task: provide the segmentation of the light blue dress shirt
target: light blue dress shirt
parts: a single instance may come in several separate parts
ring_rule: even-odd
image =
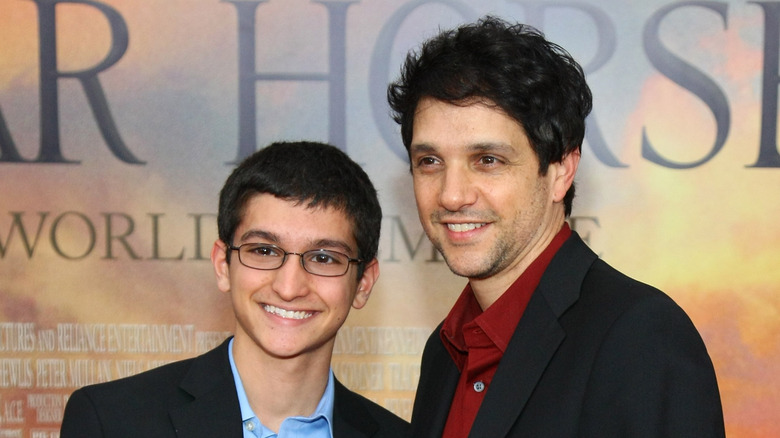
[[[233,357],[233,340],[231,339],[229,346],[229,359],[241,410],[243,438],[333,438],[332,425],[334,398],[334,378],[332,369],[329,373],[329,379],[324,393],[314,413],[308,417],[288,417],[282,422],[278,434],[272,431],[262,424],[253,411],[250,405]]]

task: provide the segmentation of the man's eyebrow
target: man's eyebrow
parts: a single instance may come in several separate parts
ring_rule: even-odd
[[[494,142],[487,141],[483,142],[478,142],[467,146],[466,150],[470,152],[499,152],[505,154],[512,152],[515,150],[511,145],[503,142]],[[434,146],[428,143],[421,143],[417,144],[410,145],[410,152],[414,154],[418,154],[435,153],[438,149]]]
[[[434,146],[427,143],[420,143],[416,144],[412,144],[410,147],[410,152],[413,153],[429,153],[434,152],[437,150]]]
[[[467,150],[474,152],[499,152],[505,154],[512,152],[515,150],[512,146],[506,143],[500,142],[483,142],[479,143],[476,143],[468,146]]]

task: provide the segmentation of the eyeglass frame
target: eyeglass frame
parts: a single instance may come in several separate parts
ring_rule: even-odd
[[[301,266],[307,273],[318,276],[330,278],[340,277],[346,275],[349,271],[349,266],[353,263],[362,264],[364,260],[351,257],[348,255],[338,251],[320,248],[308,250],[300,253],[294,252],[289,252],[275,244],[271,244],[249,242],[236,246],[228,243],[227,249],[238,251],[238,258],[240,263],[244,266],[251,269],[266,271],[270,271],[280,269],[286,262],[288,255],[299,255]],[[344,256],[347,260],[345,271],[341,274],[333,275],[327,275],[315,273],[308,270],[304,261],[304,255],[316,252],[324,252]],[[251,245],[275,248],[283,253],[282,261],[276,268],[261,268],[247,265],[241,258],[241,247]]]

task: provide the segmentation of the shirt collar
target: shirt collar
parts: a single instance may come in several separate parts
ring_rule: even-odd
[[[302,426],[291,426],[297,429],[305,430],[306,424],[312,423],[320,418],[324,418],[327,424],[327,428],[328,438],[333,438],[333,416],[335,393],[335,383],[332,368],[329,372],[328,381],[323,395],[319,402],[317,407],[312,415],[308,417],[290,417],[284,421],[282,427],[291,427],[284,424],[291,420]],[[261,437],[270,436],[276,436],[261,423],[249,404],[247,395],[233,358],[233,338],[229,343],[229,360],[237,393],[241,413],[242,423],[249,421],[255,421],[257,426],[264,432],[257,435]]]
[[[506,348],[517,325],[522,316],[531,296],[538,285],[551,260],[572,232],[569,225],[565,223],[547,247],[499,298],[485,312],[481,309],[470,285],[466,286],[443,323],[440,335],[445,347],[455,362],[459,369],[463,369],[468,348],[464,334],[464,325],[478,325],[496,346],[503,352]],[[505,309],[516,309],[510,312]]]

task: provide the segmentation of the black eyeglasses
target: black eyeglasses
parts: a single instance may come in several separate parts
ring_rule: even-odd
[[[239,260],[242,265],[256,270],[272,270],[279,269],[285,262],[288,255],[300,255],[301,264],[305,271],[318,276],[335,277],[345,275],[351,263],[361,263],[363,260],[351,258],[347,255],[336,251],[321,249],[311,250],[301,253],[288,252],[274,244],[246,243],[237,247],[230,245],[227,249],[238,251]]]

